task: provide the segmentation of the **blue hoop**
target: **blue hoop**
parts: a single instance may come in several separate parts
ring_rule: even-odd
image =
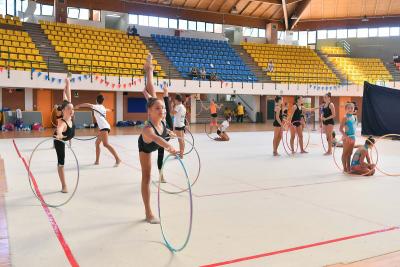
[[[188,174],[186,168],[184,164],[180,158],[175,156],[175,155],[170,154],[164,159],[163,164],[161,170],[161,174],[163,173],[164,167],[167,161],[171,159],[172,156],[173,158],[178,160],[184,171],[186,180],[187,181],[189,197],[190,201],[190,212],[189,227],[185,242],[179,247],[177,248],[173,247],[172,245],[167,239],[163,229],[161,214],[160,196],[161,188],[160,190],[161,182],[162,181],[159,181],[158,190],[158,213],[160,222],[160,226],[162,237],[167,248],[172,252],[179,252],[183,250],[187,245],[189,241],[191,235],[193,216],[193,203],[191,185]]]

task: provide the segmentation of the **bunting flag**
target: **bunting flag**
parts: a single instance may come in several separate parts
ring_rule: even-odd
[[[4,69],[2,68],[4,67],[0,67],[0,73],[2,73]]]
[[[57,79],[53,77],[52,79],[51,77],[51,83],[55,83],[53,82]]]

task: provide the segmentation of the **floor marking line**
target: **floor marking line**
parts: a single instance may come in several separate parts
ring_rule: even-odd
[[[72,252],[69,246],[65,240],[61,231],[55,219],[50,210],[43,202],[43,197],[40,191],[36,182],[36,180],[33,175],[29,170],[29,167],[25,159],[21,154],[18,148],[14,139],[13,138],[13,143],[15,150],[22,161],[27,171],[29,171],[29,175],[31,178],[35,190],[38,197],[42,200],[41,204],[46,214],[55,234],[61,245],[67,258],[70,263],[72,267],[79,267],[79,265],[76,260],[72,253]]]
[[[276,255],[283,254],[295,251],[302,250],[310,248],[339,242],[363,237],[391,231],[400,229],[399,225],[394,227],[386,228],[369,232],[342,237],[314,243],[304,245],[275,251],[244,257],[230,260],[206,265],[202,265],[199,267],[214,267],[227,265],[240,262],[252,260]]]

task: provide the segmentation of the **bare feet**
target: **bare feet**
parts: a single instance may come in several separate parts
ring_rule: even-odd
[[[119,159],[117,159],[115,164],[114,167],[118,167],[122,161]]]
[[[300,152],[304,154],[309,152],[306,152],[308,151],[303,150]]]
[[[148,216],[146,216],[146,222],[148,222],[150,224],[160,224],[160,223],[159,219],[156,218],[152,215]]]
[[[276,152],[273,152],[273,156],[279,156],[281,155]]]
[[[99,165],[99,162],[97,161],[95,161],[94,165]]]
[[[332,152],[327,152],[323,154],[326,156],[332,155]]]
[[[61,191],[63,193],[68,193],[67,187],[63,187]]]

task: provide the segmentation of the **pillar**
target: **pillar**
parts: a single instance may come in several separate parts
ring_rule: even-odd
[[[54,13],[56,22],[60,22],[67,23],[67,12],[68,0],[54,0]]]
[[[190,106],[191,104],[191,110],[190,119],[191,123],[196,123],[197,106],[196,99],[195,100],[195,95],[192,94],[190,97],[190,102],[191,100]]]
[[[319,122],[320,113],[320,109],[318,108],[319,109],[315,109],[315,115],[314,120],[316,123]],[[319,96],[315,96],[314,99],[314,107],[319,107],[320,105],[319,100]]]
[[[0,109],[2,109],[3,108],[2,103],[2,91],[3,91],[1,87],[0,89]]]
[[[31,88],[25,88],[25,105],[24,110],[27,111],[33,111],[33,89]]]
[[[278,24],[276,23],[268,23],[266,26],[266,33],[267,43],[272,44],[277,44],[278,40]]]
[[[117,93],[116,91],[116,121],[122,121],[123,119],[123,113],[124,105],[123,96],[123,92],[118,91]]]

